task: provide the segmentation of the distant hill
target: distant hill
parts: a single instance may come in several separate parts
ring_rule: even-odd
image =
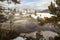
[[[49,13],[51,12],[47,9],[45,10],[41,10],[43,11],[38,10],[37,12],[42,13]]]

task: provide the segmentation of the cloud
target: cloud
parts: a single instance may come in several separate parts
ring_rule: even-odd
[[[20,0],[24,3],[35,2],[39,2],[40,1],[41,2],[43,0]]]
[[[27,3],[23,2],[21,4],[16,6],[16,8],[19,8],[20,6],[20,9],[33,9],[42,10],[47,9],[51,2],[52,1],[54,4],[54,0],[37,0],[36,2],[36,0],[31,2],[25,2]],[[25,1],[26,1],[27,0],[25,0]]]
[[[31,1],[33,0],[27,0],[29,1],[25,0],[24,1],[22,0],[21,4],[16,4],[16,5],[12,2],[11,4],[7,4],[6,0],[5,2],[1,2],[2,5],[3,3],[3,6],[7,8],[8,7],[12,9],[16,8],[17,9],[33,9],[42,10],[47,9],[50,4],[51,1],[54,2],[54,0],[35,0]]]

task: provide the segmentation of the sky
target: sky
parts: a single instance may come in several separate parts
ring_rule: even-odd
[[[40,1],[41,2],[43,0],[21,0],[21,1],[26,3],[33,2],[39,2]]]
[[[21,0],[21,2],[22,6],[21,4],[22,8],[26,8],[35,9],[39,9],[37,10],[41,9],[40,10],[48,9],[48,5],[49,6],[51,1],[54,2],[54,0]]]
[[[16,4],[16,5],[12,2],[11,4],[7,4],[7,2],[6,1],[2,2],[0,2],[2,5],[3,6],[7,8],[8,7],[12,9],[14,8],[19,9],[30,9],[43,10],[48,9],[48,5],[49,6],[51,1],[54,2],[54,0],[21,0],[21,4]]]

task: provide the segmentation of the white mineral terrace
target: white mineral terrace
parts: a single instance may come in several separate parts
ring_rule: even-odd
[[[46,17],[50,18],[51,16],[55,16],[54,15],[47,13],[36,13],[36,16],[33,14],[30,15],[35,19],[37,19],[37,17],[43,18]],[[23,17],[28,16],[31,14],[22,13],[23,15]],[[19,18],[20,16],[18,13],[14,15],[17,16],[14,18]]]

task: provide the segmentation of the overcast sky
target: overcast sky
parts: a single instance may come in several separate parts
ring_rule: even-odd
[[[0,4],[3,4],[4,7],[8,7],[14,9],[12,8],[23,9],[37,9],[42,10],[47,9],[50,4],[51,1],[54,2],[53,0],[21,0],[21,4],[18,4],[14,5],[14,3],[12,3],[8,5],[6,1]]]

